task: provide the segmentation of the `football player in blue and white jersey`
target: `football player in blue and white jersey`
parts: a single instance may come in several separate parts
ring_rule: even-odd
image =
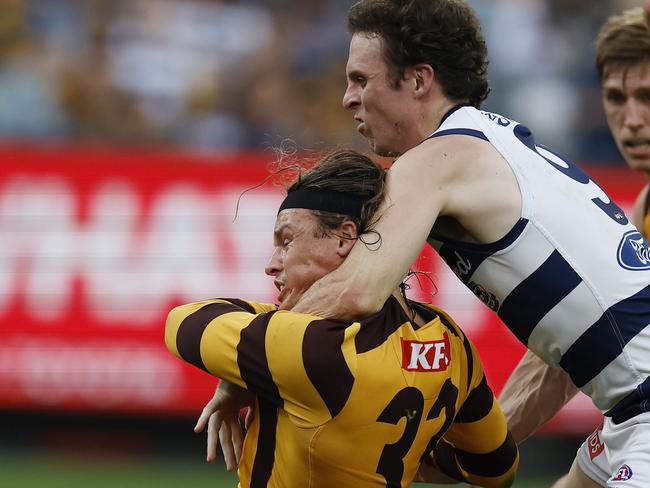
[[[341,268],[314,284],[299,302],[296,309],[324,316],[361,316],[378,309],[411,265],[425,241],[435,248],[464,283],[495,312],[529,349],[509,384],[518,385],[517,394],[501,398],[515,437],[523,441],[581,388],[606,416],[601,438],[608,451],[609,483],[615,486],[623,477],[627,487],[650,487],[650,295],[650,262],[648,245],[633,224],[595,181],[566,159],[539,143],[524,124],[479,109],[488,92],[486,74],[487,54],[477,19],[467,3],[457,0],[416,1],[362,0],[351,8],[348,21],[352,36],[346,74],[349,82],[342,103],[353,113],[360,132],[378,155],[399,155],[388,176],[388,198],[377,227],[383,242],[378,250],[355,249]]]
[[[388,195],[375,230],[383,237],[378,250],[356,246],[342,266],[303,291],[294,310],[334,318],[362,317],[378,310],[404,276],[425,242],[434,247],[462,282],[480,298],[529,349],[511,379],[501,399],[515,439],[524,440],[564,405],[580,388],[605,415],[601,439],[608,452],[607,468],[611,487],[623,482],[630,488],[650,487],[650,248],[639,232],[599,185],[575,165],[536,140],[527,126],[500,115],[479,110],[488,93],[486,47],[475,14],[464,0],[361,0],[351,7],[347,20],[352,35],[346,73],[348,82],[342,104],[353,113],[359,131],[378,155],[399,156],[387,176]]]

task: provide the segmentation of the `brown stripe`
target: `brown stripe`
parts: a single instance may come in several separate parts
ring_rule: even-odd
[[[249,389],[271,402],[277,407],[283,407],[283,402],[269,368],[265,347],[265,337],[269,322],[276,312],[262,313],[254,318],[248,326],[241,330],[240,341],[237,347],[237,360],[241,376]]]
[[[176,345],[179,353],[184,360],[206,371],[206,369],[200,354],[200,345],[202,336],[206,328],[213,319],[227,313],[241,311],[240,307],[227,303],[212,303],[204,306],[186,317],[179,326],[176,339]]]
[[[266,488],[272,472],[274,463],[276,440],[276,432],[278,416],[277,408],[271,403],[262,398],[258,398],[259,410],[259,432],[257,442],[257,447],[251,473],[250,488]]]
[[[452,333],[458,337],[462,337],[463,341],[463,346],[465,351],[465,355],[467,359],[468,374],[467,377],[467,391],[468,393],[472,381],[473,371],[473,357],[471,345],[468,339],[448,318],[441,314],[439,316],[442,322]]]
[[[349,324],[340,322],[321,320],[311,321],[305,332],[302,347],[302,357],[305,370],[311,382],[316,389],[326,405],[333,418],[341,411],[348,399],[354,382],[354,377],[350,371],[341,348],[344,340],[345,330]]]
[[[227,301],[241,308],[245,311],[253,314],[257,314],[258,313],[253,306],[249,303],[247,301],[236,298],[221,298],[221,300]]]
[[[438,468],[441,472],[454,479],[462,482],[466,481],[458,465],[456,460],[454,447],[443,439],[441,439],[433,449],[433,457]]]
[[[456,449],[456,456],[462,468],[471,473],[477,476],[486,477],[498,477],[503,475],[508,472],[516,461],[518,450],[515,442],[509,431],[506,438],[500,447],[490,453],[478,454]]]
[[[380,311],[360,321],[361,326],[359,331],[355,338],[355,345],[357,353],[361,353],[369,351],[379,346],[385,342],[389,336],[409,320],[399,303],[393,296],[390,296]]]
[[[456,418],[456,422],[463,423],[475,422],[484,418],[491,411],[494,400],[494,395],[487,382],[485,375],[484,375],[479,385],[473,390],[469,394],[467,398],[459,410]]]

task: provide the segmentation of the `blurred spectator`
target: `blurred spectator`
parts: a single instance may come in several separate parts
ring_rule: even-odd
[[[348,44],[345,16],[350,0],[76,0],[2,0],[0,23],[0,139],[13,139],[173,144],[202,151],[220,151],[270,147],[289,137],[300,147],[313,150],[334,144],[366,146],[355,134],[354,125],[339,103],[345,86],[344,70]],[[552,139],[570,159],[587,162],[619,162],[620,158],[605,126],[593,58],[593,44],[597,28],[611,12],[639,4],[634,0],[496,0],[489,2],[470,0],[482,20],[490,53],[490,75],[493,91],[485,108],[527,122],[541,143]]]

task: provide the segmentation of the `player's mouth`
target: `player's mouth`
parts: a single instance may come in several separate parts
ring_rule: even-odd
[[[365,128],[365,123],[362,118],[358,117],[354,117],[354,120],[360,123],[358,124],[357,128],[357,131],[363,135],[366,135],[364,134]]]
[[[627,139],[623,141],[623,145],[626,151],[630,156],[635,157],[650,157],[650,138],[635,138],[633,139]]]

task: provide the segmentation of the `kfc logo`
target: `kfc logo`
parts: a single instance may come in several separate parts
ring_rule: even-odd
[[[633,475],[633,473],[631,469],[627,464],[623,464],[618,470],[615,477],[611,480],[614,481],[626,481],[630,479]]]
[[[427,372],[436,371],[445,371],[451,360],[451,354],[448,334],[446,331],[443,336],[443,340],[437,341],[414,341],[402,339],[402,368],[409,371]]]

